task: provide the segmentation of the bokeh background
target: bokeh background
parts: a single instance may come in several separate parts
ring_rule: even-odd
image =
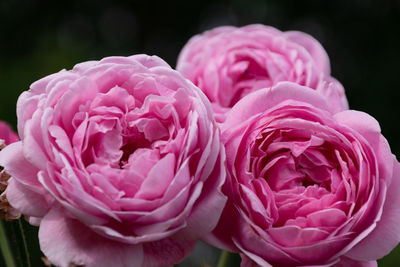
[[[174,2],[170,1],[118,1],[84,0],[78,1],[0,0],[0,119],[7,121],[15,127],[16,123],[15,104],[20,93],[28,89],[30,84],[40,78],[63,69],[71,69],[75,64],[83,61],[100,59],[106,56],[142,53],[158,55],[174,67],[180,50],[191,36],[216,26],[225,25],[241,26],[254,23],[260,23],[274,26],[281,30],[299,30],[309,33],[322,43],[330,56],[333,76],[344,84],[351,108],[364,111],[375,117],[380,123],[382,131],[391,145],[393,153],[400,157],[400,88],[399,84],[400,70],[400,0],[345,0],[329,1],[237,0],[233,1],[211,0]],[[194,256],[179,266],[200,266],[201,262],[214,265],[219,252],[200,245]],[[30,256],[34,261],[34,266],[43,266],[40,260],[41,255],[35,238],[37,230],[23,222],[27,234]],[[396,248],[391,254],[379,261],[379,266],[400,266],[400,248]],[[16,224],[7,223],[7,230],[18,231]]]

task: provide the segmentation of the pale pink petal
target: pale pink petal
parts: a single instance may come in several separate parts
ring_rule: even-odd
[[[306,49],[313,59],[318,68],[318,69],[322,70],[325,74],[330,74],[330,63],[329,58],[326,52],[320,43],[316,39],[309,35],[302,32],[294,31],[288,31],[283,34],[287,39],[300,45]]]
[[[163,60],[159,57],[155,56],[150,56],[143,54],[137,54],[139,55],[130,56],[129,58],[133,60],[137,61],[142,64],[148,68],[157,67],[161,66],[170,68],[170,66]]]
[[[22,141],[18,141],[20,142],[13,143],[7,146],[2,150],[0,152],[0,165],[5,167],[5,170],[13,177],[22,183],[28,185],[32,186],[36,188],[42,188],[37,178],[37,174],[39,170],[29,162],[25,158],[22,151]]]
[[[28,186],[21,183],[17,180],[12,177],[8,182],[8,187],[7,185],[6,193],[7,199],[12,206],[19,211],[24,214],[30,216],[38,217],[42,217],[48,212],[49,206],[44,196],[33,191]]]
[[[157,162],[148,173],[147,177],[142,184],[135,197],[139,198],[148,199],[152,199],[161,197],[170,183],[174,176],[175,162],[175,158],[173,154],[168,154]]]
[[[61,267],[67,267],[71,264],[82,265],[89,267],[129,266],[141,266],[144,259],[143,250],[141,245],[129,245],[111,240],[103,237],[93,232],[83,224],[76,220],[67,218],[60,209],[52,209],[43,219],[40,225],[39,234],[40,247],[47,258],[54,264]]]
[[[172,238],[166,238],[159,241],[156,241],[143,244],[144,259],[143,260],[143,266],[148,267],[162,267],[172,266],[175,264],[180,262],[191,253],[195,246],[196,241],[189,241],[175,240]]]

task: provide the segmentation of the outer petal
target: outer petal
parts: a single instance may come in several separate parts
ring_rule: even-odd
[[[313,90],[311,90],[307,87],[301,86],[295,83],[289,82],[280,82],[274,87],[264,90],[262,89],[248,95],[240,100],[229,112],[225,122],[222,127],[222,132],[238,124],[257,114],[262,114],[267,110],[287,100],[298,101],[300,105],[303,103],[307,103],[323,110],[329,110],[327,103],[321,95]]]
[[[366,261],[379,259],[388,254],[400,241],[400,168],[400,164],[396,161],[394,165],[394,172],[391,184],[389,185],[385,203],[383,207],[383,212],[380,220],[377,224],[376,228],[364,239],[346,254],[346,256],[355,260],[362,260]]]
[[[18,137],[15,133],[10,126],[6,122],[0,121],[0,139],[3,139],[6,145],[16,142],[20,139]]]
[[[310,54],[314,60],[315,64],[317,65],[318,69],[322,70],[326,74],[330,74],[330,64],[328,55],[320,43],[316,39],[309,35],[302,32],[296,31],[289,31],[284,33],[284,35],[287,39],[300,45],[306,49]]]
[[[13,178],[11,178],[8,183],[7,187],[6,192],[7,199],[11,205],[13,207],[22,213],[29,216],[39,217],[43,217],[46,213],[49,207],[45,199],[42,195],[38,194],[33,191],[29,189],[29,187],[19,182]]]
[[[381,135],[381,131],[379,123],[371,116],[366,113],[358,111],[352,110],[348,110],[341,112],[334,115],[335,119],[341,124],[339,125],[345,125],[353,129],[364,137],[372,147],[375,153],[378,158],[379,172],[380,178],[388,180],[392,177],[393,167],[393,156],[390,150],[389,144],[385,138]]]
[[[237,232],[236,230],[238,226],[236,225],[239,220],[237,218],[238,215],[237,210],[233,205],[233,202],[228,200],[220,217],[219,221],[217,225],[211,233],[201,239],[212,245],[221,249],[233,252],[237,252],[238,250],[232,240],[232,236]],[[231,195],[226,191],[230,192],[230,182],[231,177],[227,172],[227,181],[223,186],[223,191],[227,196]]]
[[[25,158],[22,151],[22,141],[18,141],[20,142],[13,143],[7,146],[2,150],[0,152],[0,165],[4,167],[7,172],[13,177],[22,183],[28,185],[38,188],[42,188],[37,178],[37,174],[39,170],[29,162]]]
[[[240,254],[242,261],[240,266],[243,267],[256,267],[261,266],[254,261],[248,257],[244,254]],[[258,263],[260,263],[262,262],[264,267],[270,267],[273,266],[263,260],[262,259],[258,259]]]
[[[129,245],[104,238],[96,234],[77,220],[66,218],[64,212],[58,209],[52,209],[43,219],[40,225],[39,234],[40,245],[41,249],[51,262],[58,266],[64,267],[68,267],[71,262],[77,265],[85,265],[85,267],[133,266],[141,266],[143,261],[143,251],[141,245]]]
[[[349,267],[347,266],[356,267],[376,267],[378,266],[376,261],[375,260],[371,261],[356,261],[346,257],[342,257],[340,261],[336,264],[331,267]]]
[[[157,241],[143,244],[144,257],[144,261],[142,266],[147,267],[151,267],[172,266],[177,263],[181,262],[185,257],[189,255],[194,248],[196,243],[196,240],[186,241],[178,241],[171,238],[168,238]]]

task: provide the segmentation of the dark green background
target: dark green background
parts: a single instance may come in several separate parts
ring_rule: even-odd
[[[215,26],[230,24],[240,26],[253,23],[261,23],[274,26],[281,30],[299,30],[309,33],[321,42],[330,56],[333,76],[344,84],[351,108],[364,111],[375,117],[380,123],[383,133],[389,141],[394,154],[400,155],[400,131],[398,115],[400,110],[400,88],[399,84],[400,68],[400,52],[399,48],[400,26],[400,1],[395,0],[289,1],[238,0],[234,1],[184,1],[180,2],[164,1],[159,3],[151,1],[112,1],[90,0],[74,1],[0,0],[0,118],[16,126],[15,104],[19,94],[28,89],[30,84],[41,77],[58,71],[64,68],[69,69],[77,63],[113,55],[129,55],[139,53],[155,54],[166,60],[171,66],[175,66],[177,56],[181,48],[192,35]],[[400,254],[398,248],[382,260],[380,266],[395,266],[400,264]],[[38,258],[37,252],[33,251],[33,257]]]

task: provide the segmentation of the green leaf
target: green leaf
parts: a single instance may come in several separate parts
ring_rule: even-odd
[[[21,219],[9,222],[4,221],[0,221],[0,240],[1,252],[4,258],[7,267],[31,267],[32,265],[30,261],[30,254],[28,249],[25,235],[25,231]]]

